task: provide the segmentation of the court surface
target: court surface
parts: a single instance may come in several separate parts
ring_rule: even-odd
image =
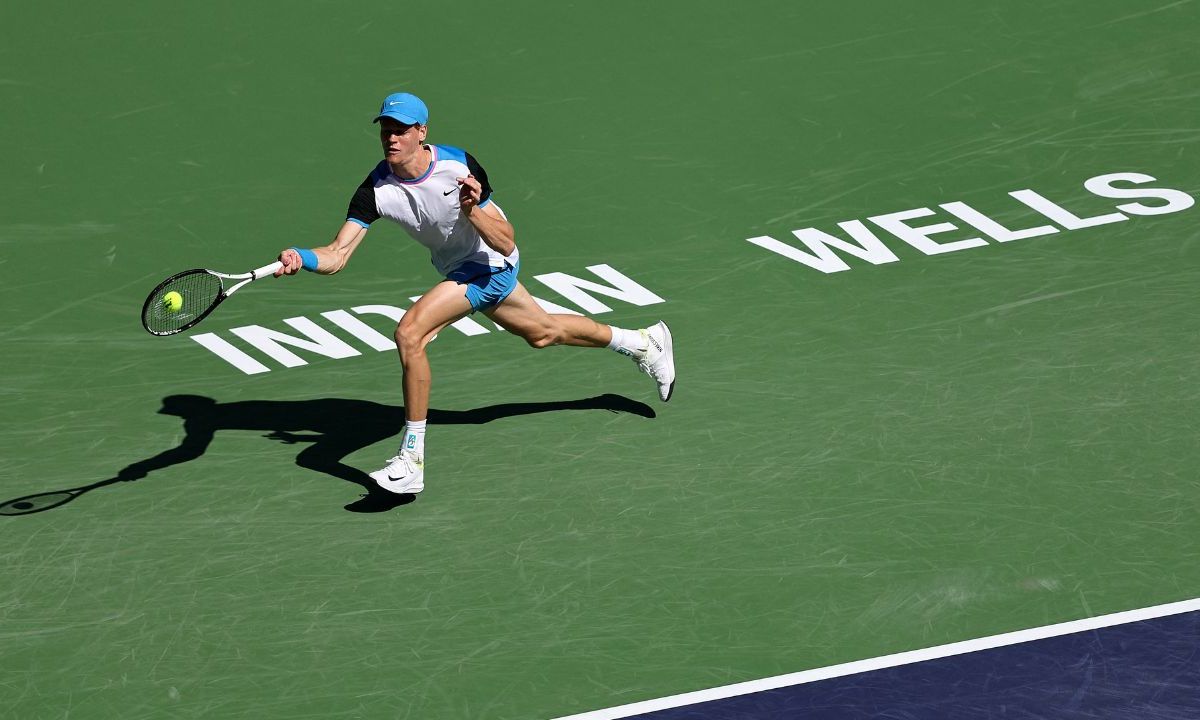
[[[49,511],[0,517],[0,716],[16,718],[557,718],[1200,598],[1196,421],[1200,236],[1196,224],[1200,3],[1181,1],[742,3],[298,4],[9,4],[0,9],[0,99],[8,140],[1,177],[0,500],[80,488],[79,496]],[[162,277],[191,266],[238,272],[269,263],[283,247],[326,244],[379,152],[372,116],[390,91],[418,93],[431,107],[430,141],[466,147],[486,168],[522,250],[522,280],[537,298],[624,328],[668,321],[676,338],[679,386],[667,405],[628,360],[606,350],[531,349],[482,318],[444,332],[430,347],[434,378],[425,492],[413,503],[382,503],[359,484],[392,453],[403,421],[399,361],[385,346],[397,313],[437,280],[423,249],[381,221],[341,275],[268,279],[245,289],[189,334],[155,339],[137,323],[143,297]],[[1171,683],[1195,683],[1195,612],[1122,626],[1119,642],[1172,648],[1166,660],[1129,649],[1140,682],[1104,685],[1129,673],[1094,671],[1081,695],[1124,703],[1083,716],[1196,717],[1195,693],[1153,694]],[[920,700],[882,690],[877,673],[853,686],[879,717],[936,717]],[[821,717],[812,697],[787,706],[755,701],[726,718]],[[1076,692],[1022,695],[1019,673],[1010,707],[1067,709]],[[937,659],[954,673],[994,664],[982,653]]]

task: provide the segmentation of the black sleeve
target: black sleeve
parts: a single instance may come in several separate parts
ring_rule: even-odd
[[[375,173],[371,172],[357,189],[351,199],[347,211],[347,220],[356,220],[368,226],[380,217],[375,199],[374,186]]]
[[[465,153],[466,157],[466,163],[470,172],[480,183],[482,189],[480,203],[481,205],[489,199],[492,193],[492,188],[490,185],[486,171],[470,153]]]

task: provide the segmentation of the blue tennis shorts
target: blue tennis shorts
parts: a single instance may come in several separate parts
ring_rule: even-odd
[[[449,273],[446,278],[459,284],[467,286],[466,296],[472,308],[472,313],[486,310],[501,303],[517,287],[520,264],[519,259],[515,265],[507,264],[502,268],[495,268],[483,264],[470,262],[465,263]]]

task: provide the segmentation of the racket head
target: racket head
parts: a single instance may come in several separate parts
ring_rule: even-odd
[[[147,297],[142,310],[142,325],[150,334],[162,336],[176,334],[196,325],[215,309],[225,296],[221,277],[205,269],[193,269],[178,273],[161,282]],[[182,305],[178,311],[171,310],[163,299],[170,292],[177,292],[182,298]]]
[[[75,498],[80,493],[77,491],[55,491],[23,497],[0,503],[0,516],[8,516],[25,515],[48,510],[66,503]]]

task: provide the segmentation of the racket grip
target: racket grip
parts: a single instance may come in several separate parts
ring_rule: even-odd
[[[272,275],[278,270],[283,267],[283,263],[279,261],[276,261],[268,265],[259,268],[252,271],[253,278],[257,280],[268,275]]]

